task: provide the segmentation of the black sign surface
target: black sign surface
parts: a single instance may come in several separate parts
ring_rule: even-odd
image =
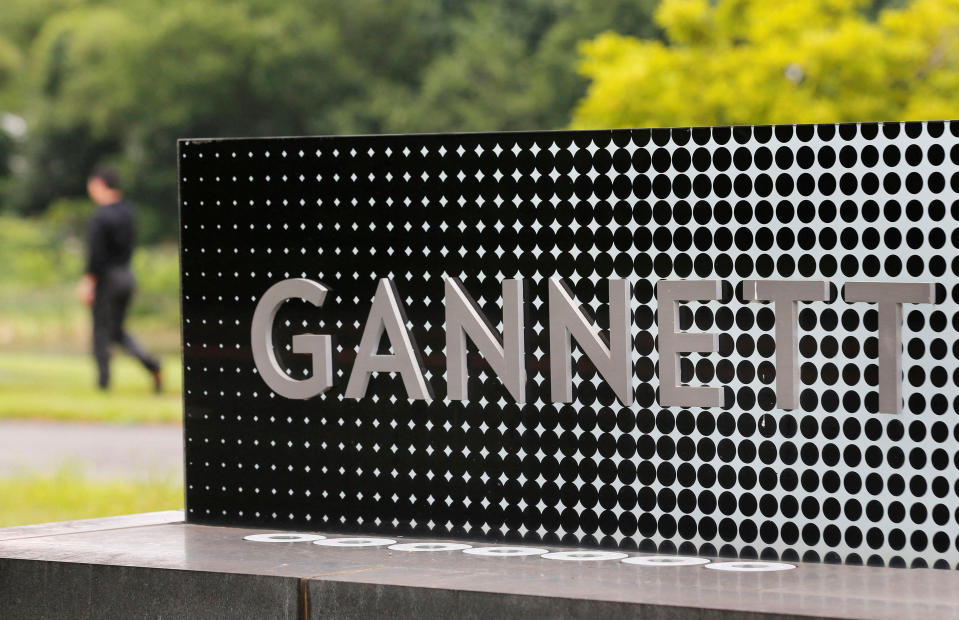
[[[957,209],[959,124],[927,123],[181,141],[179,151],[188,521],[200,523],[571,544],[691,554],[942,567],[957,567],[957,435]],[[451,374],[450,346],[466,346],[466,364]]]

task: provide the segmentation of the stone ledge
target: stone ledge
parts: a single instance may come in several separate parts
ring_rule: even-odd
[[[696,566],[651,567],[622,564],[618,561],[558,562],[536,557],[490,558],[454,552],[400,552],[381,547],[351,548],[319,546],[308,543],[252,543],[242,537],[256,530],[183,524],[180,513],[170,512],[0,530],[0,608],[6,617],[27,618],[68,617],[77,618],[174,617],[179,618],[463,617],[683,618],[710,619],[756,618],[922,618],[959,616],[959,572],[803,564],[788,572],[727,573]]]

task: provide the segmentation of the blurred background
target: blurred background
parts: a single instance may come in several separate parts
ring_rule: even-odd
[[[951,119],[959,106],[959,0],[377,0],[238,0],[224,4],[191,0],[1,0],[0,5],[0,526],[182,507],[175,141],[192,137],[517,130],[735,124]],[[167,386],[163,395],[152,395],[148,378],[126,357],[114,355],[115,381],[111,393],[98,393],[90,350],[90,316],[72,293],[83,268],[85,225],[94,208],[85,195],[85,179],[98,163],[118,169],[128,196],[137,205],[140,245],[133,262],[139,286],[129,328],[164,359]]]

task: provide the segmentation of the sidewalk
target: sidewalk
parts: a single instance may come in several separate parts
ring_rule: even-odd
[[[156,475],[182,477],[183,445],[182,427],[177,425],[116,425],[21,421],[2,421],[0,425],[0,477],[17,473],[54,471],[65,464],[80,469],[88,476],[98,478],[135,478]]]

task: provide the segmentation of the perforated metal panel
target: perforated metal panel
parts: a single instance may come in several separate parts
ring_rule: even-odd
[[[959,123],[906,123],[488,134],[182,141],[179,149],[188,518],[190,522],[589,545],[673,553],[946,567],[957,567],[957,321],[956,200]],[[443,276],[458,276],[495,326],[502,316],[501,281],[524,277],[528,293],[527,366],[532,399],[518,406],[482,358],[470,353],[470,403],[446,400]],[[554,404],[550,399],[547,279],[563,277],[602,329],[608,329],[606,278],[630,280],[635,403],[623,407],[587,357],[574,350],[573,404]],[[293,299],[278,312],[274,330],[277,357],[293,378],[309,376],[311,357],[291,353],[291,337],[302,332],[335,335],[334,388],[308,401],[274,395],[257,373],[250,350],[250,320],[259,296],[279,280],[301,277],[324,283],[332,290],[322,309]],[[726,387],[727,407],[687,408],[658,406],[656,281],[715,278],[725,282],[726,300],[682,305],[681,329],[722,333],[718,353],[683,357],[684,382]],[[342,396],[379,278],[390,277],[398,288],[436,400],[408,401],[401,378],[380,373],[372,379],[364,400]],[[844,301],[840,290],[849,281],[936,282],[936,304],[904,305],[902,414],[877,413],[877,306]],[[776,408],[773,304],[743,302],[741,282],[748,279],[810,279],[830,281],[833,300],[800,304],[801,408],[789,411]]]

